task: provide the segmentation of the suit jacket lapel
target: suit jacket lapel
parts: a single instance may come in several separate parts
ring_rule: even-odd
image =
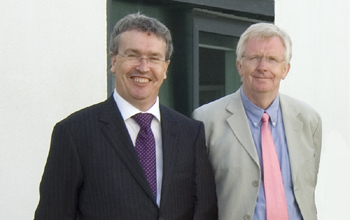
[[[247,152],[259,167],[260,167],[259,162],[259,160],[255,146],[254,141],[251,135],[250,127],[249,126],[248,121],[244,108],[240,95],[240,88],[238,91],[234,93],[226,108],[227,110],[228,111],[232,113],[232,116],[228,117],[227,121],[229,125],[237,139],[245,149]]]
[[[293,183],[295,185],[296,180],[299,167],[299,154],[300,142],[302,133],[301,132],[303,127],[303,123],[297,118],[300,112],[291,106],[288,105],[288,102],[285,101],[284,97],[281,93],[280,96],[280,102],[283,120],[285,132],[288,148],[290,160],[290,161]]]
[[[115,102],[112,95],[104,104],[102,112],[99,120],[105,124],[102,128],[102,131],[111,144],[115,151],[119,156],[129,171],[140,185],[151,198],[155,201],[154,197],[148,182],[144,173],[143,169],[133,145],[123,119]]]
[[[160,106],[161,118],[162,141],[163,159],[163,167],[162,194],[162,198],[166,198],[167,194],[169,193],[166,186],[170,185],[171,178],[173,171],[173,169],[176,164],[178,157],[176,152],[179,140],[176,133],[180,131],[178,125],[176,121],[173,117],[170,111],[163,106]]]

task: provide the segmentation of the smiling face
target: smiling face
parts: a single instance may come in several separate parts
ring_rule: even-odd
[[[119,49],[118,54],[111,56],[111,72],[115,73],[116,82],[116,90],[121,97],[140,110],[145,111],[149,109],[155,102],[164,79],[166,79],[166,73],[170,61],[163,61],[165,59],[166,47],[165,41],[152,33],[143,32],[136,30],[131,30],[121,34],[119,41]],[[154,59],[162,61],[160,62],[153,63]],[[139,61],[135,61],[136,58],[140,58]]]
[[[272,102],[275,97],[277,96],[281,79],[285,79],[290,69],[290,64],[284,61],[284,47],[280,37],[273,37],[269,39],[250,39],[246,44],[244,55],[242,60],[236,62],[238,71],[242,79],[244,92],[249,100],[260,107],[267,107],[258,105],[259,100],[264,99]]]

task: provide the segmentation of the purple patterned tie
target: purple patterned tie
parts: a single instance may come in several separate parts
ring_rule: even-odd
[[[140,130],[137,136],[135,146],[136,150],[147,179],[152,190],[154,196],[156,199],[157,192],[156,169],[156,162],[155,141],[154,136],[151,129],[151,123],[154,115],[147,113],[140,113],[133,116],[135,120],[140,126]]]

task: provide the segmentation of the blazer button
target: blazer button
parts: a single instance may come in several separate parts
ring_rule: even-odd
[[[259,186],[259,182],[257,181],[253,181],[253,183],[252,183],[254,187],[258,187]]]
[[[164,218],[160,217],[159,220],[166,220]]]
[[[250,220],[252,218],[248,215],[245,215],[244,218],[244,220]]]

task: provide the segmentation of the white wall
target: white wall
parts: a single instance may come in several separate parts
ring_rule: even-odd
[[[106,1],[94,0],[24,0],[20,1],[2,0],[0,6],[0,149],[0,219],[12,220],[33,219],[33,214],[39,199],[38,189],[49,148],[51,132],[55,123],[74,111],[91,104],[106,99]]]
[[[25,219],[32,219],[39,197],[38,188],[48,152],[51,132],[55,123],[74,111],[106,98],[106,1],[94,0],[55,0],[51,1],[41,0],[24,0],[20,1],[2,0],[0,4],[0,162],[0,219],[12,220]],[[350,2],[346,0],[325,1],[319,0],[275,0],[276,24],[283,28],[291,35],[293,42],[292,68],[287,78],[282,84],[281,91],[305,101],[315,108],[323,117],[323,147],[319,179],[316,196],[320,220],[339,219],[347,219],[350,205],[350,119],[348,115],[350,106]]]
[[[293,42],[293,56],[291,64],[291,71],[281,86],[281,91],[298,98],[310,104],[320,113],[323,120],[323,146],[318,184],[316,191],[316,201],[320,220],[339,219],[349,219],[350,197],[350,132],[349,128],[350,122],[350,78],[350,0],[342,0],[329,1],[321,0],[296,0],[292,1],[282,0],[275,0],[275,23],[289,33]]]

